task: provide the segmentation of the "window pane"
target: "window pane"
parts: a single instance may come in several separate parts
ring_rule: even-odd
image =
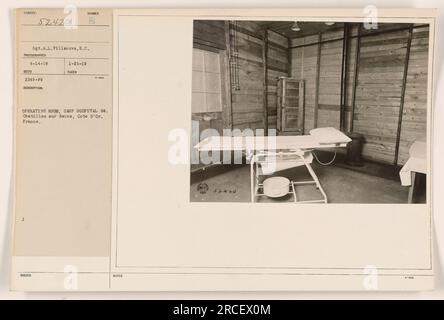
[[[221,85],[220,78],[220,74],[211,73],[207,73],[205,74],[206,78],[205,85],[207,94],[208,93],[220,93],[221,91]]]
[[[219,74],[220,73],[220,69],[219,54],[211,52],[205,52],[204,56],[205,70],[206,72],[217,73]]]
[[[192,95],[192,111],[193,113],[197,113],[206,112],[207,110],[205,102],[205,93],[193,92]]]
[[[218,53],[197,49],[193,49],[192,96],[192,113],[211,112],[222,112],[221,95],[221,90],[220,57]]]
[[[204,73],[202,72],[197,71],[193,71],[192,80],[192,91],[195,92],[199,92],[203,93],[204,91]]]
[[[203,52],[202,50],[194,49],[193,50],[193,68],[191,69],[198,71],[203,71],[204,69],[204,65]]]
[[[221,97],[220,93],[206,93],[206,100],[207,108],[207,112],[217,112],[221,111]]]

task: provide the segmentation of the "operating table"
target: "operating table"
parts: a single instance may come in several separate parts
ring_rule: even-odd
[[[307,202],[316,202],[327,203],[327,196],[321,185],[319,180],[311,166],[313,159],[313,151],[321,149],[330,149],[335,148],[344,147],[352,140],[336,128],[328,128],[319,128],[311,130],[309,135],[285,136],[213,136],[206,138],[195,146],[197,150],[202,152],[233,151],[240,151],[244,153],[250,164],[251,190],[251,201],[255,202],[257,197],[265,195],[261,191],[262,185],[259,180],[259,175],[270,175],[276,172],[287,169],[304,165],[307,169],[313,180],[297,181],[290,181],[289,193],[293,194],[294,201],[298,203]],[[322,195],[322,199],[318,200],[308,200],[302,201],[297,199],[295,188],[296,185],[306,185],[314,183]]]

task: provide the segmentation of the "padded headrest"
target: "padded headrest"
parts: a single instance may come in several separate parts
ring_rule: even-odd
[[[421,158],[426,159],[427,157],[427,143],[422,141],[416,140],[411,146],[409,150],[409,156],[412,157],[417,158]]]
[[[340,131],[335,128],[331,127],[326,127],[324,128],[318,128],[310,130],[310,135],[314,137],[316,141],[320,144],[336,144],[347,143],[351,141],[351,139],[346,135]]]

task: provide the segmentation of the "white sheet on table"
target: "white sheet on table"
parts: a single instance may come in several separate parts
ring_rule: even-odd
[[[299,149],[315,149],[324,148],[345,147],[347,143],[327,144],[321,144],[312,135],[301,135],[297,136],[277,136],[255,137],[212,136],[203,140],[194,147],[201,151],[223,151],[227,150],[230,151],[249,150],[253,151],[268,150],[281,150],[288,149],[292,150]]]
[[[409,151],[410,158],[408,160],[402,168],[399,174],[400,174],[401,184],[404,186],[410,186],[412,183],[411,174],[412,172],[427,173],[427,147],[426,142],[420,141],[415,141],[410,148]]]
[[[305,165],[306,164],[311,164],[313,160],[312,152],[305,152],[303,155],[304,160],[298,156],[291,156],[293,157],[285,156],[279,156],[267,157],[262,161],[260,161],[262,174],[266,175],[292,168]]]

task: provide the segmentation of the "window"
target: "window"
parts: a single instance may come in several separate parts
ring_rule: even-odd
[[[192,84],[192,113],[215,112],[222,112],[221,93],[221,74],[220,57],[218,53],[197,49],[193,48],[193,61]]]

